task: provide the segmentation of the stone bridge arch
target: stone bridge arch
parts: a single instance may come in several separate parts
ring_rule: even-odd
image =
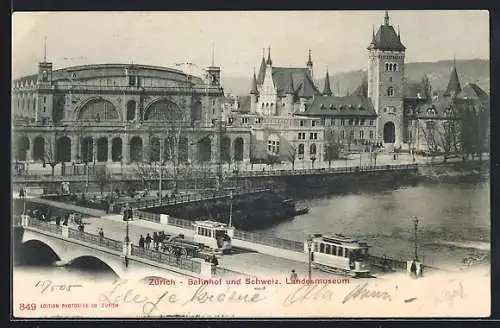
[[[67,244],[70,242],[41,234],[35,233],[25,229],[22,241],[21,247],[25,247],[26,243],[38,244],[42,247],[46,247],[52,250],[58,259],[65,264],[75,264],[75,261],[79,262],[83,260],[101,262],[121,278],[124,273],[125,267],[122,257],[115,254],[91,248],[76,243],[73,248],[72,246]]]

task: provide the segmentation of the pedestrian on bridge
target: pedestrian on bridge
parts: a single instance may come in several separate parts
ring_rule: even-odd
[[[103,239],[104,237],[104,233],[102,228],[100,228],[99,233],[100,238]]]
[[[152,239],[149,233],[147,233],[147,235],[145,239],[145,245],[146,247],[144,248],[149,249],[150,249],[150,246]]]
[[[142,234],[141,235],[139,239],[139,247],[144,248],[145,244],[145,240]]]

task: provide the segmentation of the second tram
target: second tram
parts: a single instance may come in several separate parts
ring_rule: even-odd
[[[370,269],[368,263],[368,250],[370,246],[365,242],[339,234],[320,234],[313,237],[310,252],[311,262],[312,266],[325,271],[348,274],[354,277],[370,276]],[[305,241],[305,252],[309,254],[309,245]]]

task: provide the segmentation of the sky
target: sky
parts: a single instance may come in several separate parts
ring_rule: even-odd
[[[104,63],[132,63],[174,67],[176,63],[190,62],[200,67],[210,66],[212,59],[212,48],[215,65],[220,66],[223,75],[238,77],[249,77],[259,66],[263,49],[270,47],[274,66],[305,67],[309,48],[312,52],[315,74],[324,74],[327,68],[331,73],[367,69],[367,47],[371,40],[373,25],[376,29],[383,23],[384,11],[293,11],[233,12],[54,12],[14,13],[12,21],[13,41],[12,56],[13,78],[36,73],[38,62],[43,59],[45,38],[47,60],[53,63],[55,69],[76,65]],[[391,25],[400,30],[403,43],[407,47],[406,62],[425,62],[455,59],[489,59],[489,15],[487,11],[455,11],[389,11]]]

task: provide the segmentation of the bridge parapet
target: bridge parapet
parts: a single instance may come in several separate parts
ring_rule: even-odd
[[[131,244],[131,255],[157,262],[181,269],[199,274],[202,274],[202,262],[193,260],[188,258],[177,257],[170,254],[157,251],[149,249],[145,249]]]

